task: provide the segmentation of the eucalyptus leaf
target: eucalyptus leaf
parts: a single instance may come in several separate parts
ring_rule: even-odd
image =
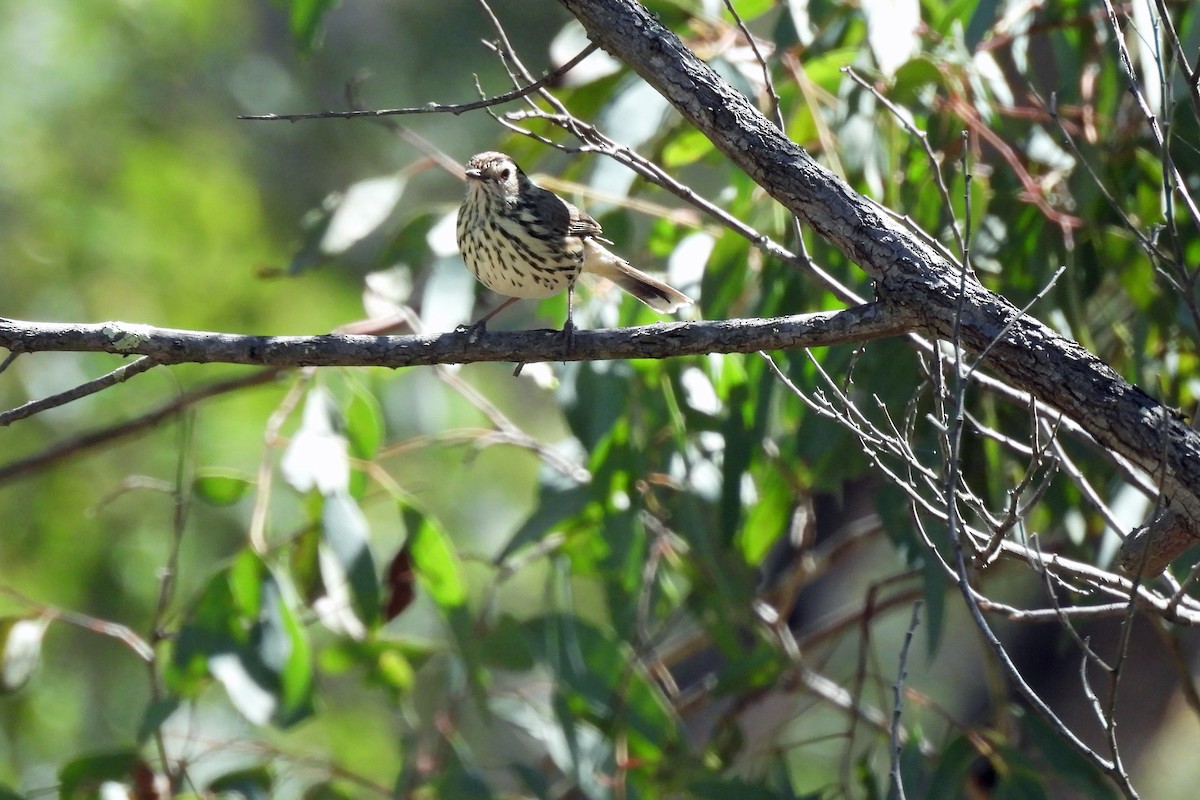
[[[8,617],[0,618],[0,695],[11,693],[19,690],[29,681],[39,665],[43,638],[49,624],[49,618],[44,616],[35,617]]]

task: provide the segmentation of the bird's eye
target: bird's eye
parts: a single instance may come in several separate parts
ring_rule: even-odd
[[[511,176],[511,170],[506,167],[500,170],[499,175],[502,181],[507,181]]]

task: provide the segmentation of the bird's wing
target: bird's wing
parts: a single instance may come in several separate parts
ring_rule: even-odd
[[[568,234],[585,238],[601,238],[602,229],[599,223],[591,217],[577,208],[568,203],[566,204],[571,212],[571,220],[568,230]]]
[[[552,192],[530,184],[523,194],[527,204],[527,209],[539,223],[560,236],[577,235],[573,229],[577,209]]]

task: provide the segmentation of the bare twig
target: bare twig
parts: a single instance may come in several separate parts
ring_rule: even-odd
[[[924,152],[950,222],[950,227],[958,245],[960,257],[965,257],[966,247],[959,224],[954,214],[954,209],[949,190],[945,182],[940,161],[934,152],[926,131],[918,128],[913,123],[910,115],[904,112],[864,79],[851,67],[843,67],[842,72],[847,75],[856,83],[868,91],[886,108],[891,112],[893,118],[920,143]]]
[[[901,762],[902,742],[900,736],[900,724],[903,708],[904,684],[907,674],[907,658],[915,630],[919,623],[922,601],[913,604],[911,620],[907,628],[899,656],[897,678],[893,688],[894,695],[891,731],[891,779],[900,800],[905,800],[905,795],[901,773]]]
[[[10,352],[0,364],[0,374],[7,370],[11,365],[18,358],[20,354],[15,352]]]
[[[1129,91],[1146,121],[1163,158],[1164,178],[1170,181],[1169,187],[1184,202],[1194,225],[1200,230],[1200,210],[1186,188],[1190,184],[1178,171],[1171,156],[1167,142],[1155,113],[1151,108],[1144,94],[1125,41],[1115,8],[1110,0],[1104,0],[1104,4],[1117,49],[1121,68],[1130,83]]]
[[[58,620],[120,641],[131,649],[139,659],[151,663],[156,656],[153,647],[127,626],[49,605],[30,599],[11,587],[0,585],[0,593],[24,605],[53,620]]]
[[[292,122],[311,119],[348,118],[372,118],[388,116],[440,113],[461,114],[468,111],[495,106],[525,97],[560,78],[576,66],[597,49],[597,44],[591,43],[574,58],[548,73],[540,79],[506,93],[481,100],[458,104],[429,103],[425,106],[387,109],[366,109],[289,114],[238,115],[238,119],[253,121],[278,121],[283,120]]]
[[[171,493],[173,509],[171,529],[171,539],[166,561],[158,575],[159,586],[157,600],[150,628],[150,642],[155,645],[168,638],[166,620],[173,599],[178,577],[180,555],[192,493],[191,480],[191,463],[194,428],[194,413],[186,413],[179,423],[179,443],[176,461],[176,471]],[[166,693],[156,655],[147,665],[148,678],[152,700],[159,703]],[[157,726],[152,734],[163,770],[169,770],[168,752],[161,726]]]
[[[47,410],[64,405],[125,381],[136,375],[149,370],[159,362],[149,357],[142,357],[128,364],[122,365],[104,375],[68,390],[39,400],[31,401],[5,412],[0,413],[0,427],[9,425],[16,421],[28,418]],[[14,358],[17,353],[11,353],[9,358]]]
[[[206,399],[272,381],[281,372],[280,368],[274,367],[226,380],[188,391],[150,411],[128,420],[81,434],[33,455],[0,465],[0,484],[17,478],[26,476],[76,454],[102,446],[118,440],[153,428],[162,422]]]
[[[263,434],[264,451],[260,459],[255,487],[256,493],[248,534],[248,539],[255,552],[262,554],[267,553],[267,516],[269,507],[276,449],[280,446],[279,431],[301,400],[313,377],[313,370],[303,370],[268,419]]]

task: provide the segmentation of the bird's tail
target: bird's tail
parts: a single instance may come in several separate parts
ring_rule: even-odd
[[[593,240],[587,239],[584,243],[584,272],[594,274],[612,281],[642,302],[657,311],[667,314],[693,302],[690,298],[667,284],[640,271]]]

